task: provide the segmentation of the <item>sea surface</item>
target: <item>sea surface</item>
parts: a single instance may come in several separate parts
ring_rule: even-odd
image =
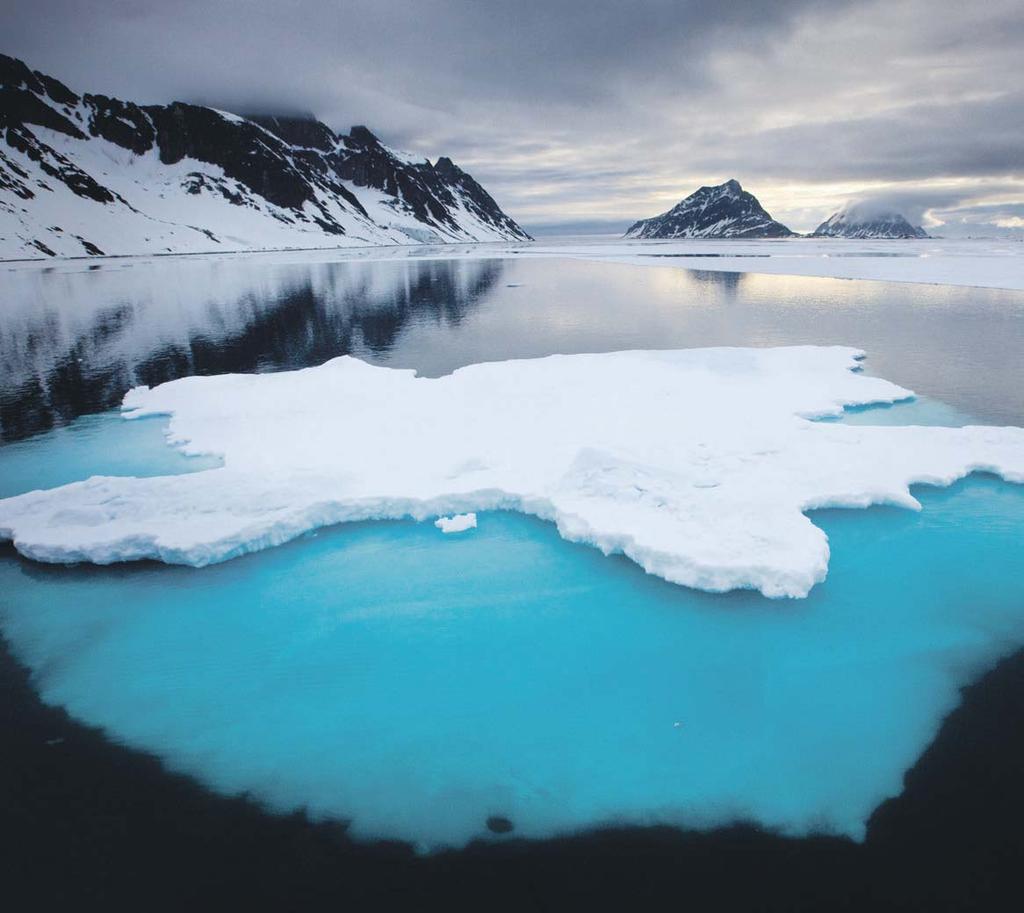
[[[829,578],[805,600],[767,600],[753,593],[705,594],[653,579],[627,560],[563,541],[550,524],[513,513],[483,513],[474,532],[444,537],[429,523],[362,523],[326,529],[285,546],[200,570],[148,563],[104,568],[43,566],[0,550],[0,632],[43,700],[102,730],[113,744],[144,750],[220,795],[247,794],[270,810],[344,822],[353,837],[405,839],[422,852],[481,838],[549,837],[609,825],[662,824],[703,829],[741,820],[790,835],[831,834],[861,840],[872,811],[903,789],[903,779],[960,701],[959,691],[1024,644],[1024,578],[1018,573],[1024,529],[1024,489],[978,474],[947,489],[914,488],[925,509],[825,510],[811,515],[830,537]],[[187,459],[164,445],[160,419],[124,423],[115,410],[125,389],[185,375],[294,369],[343,354],[436,376],[473,362],[564,353],[719,345],[845,344],[866,350],[865,370],[917,391],[914,403],[850,412],[844,422],[1024,425],[1024,292],[757,275],[552,259],[330,261],[270,256],[232,259],[177,258],[0,271],[0,497],[100,474],[149,475],[202,470],[216,461]]]

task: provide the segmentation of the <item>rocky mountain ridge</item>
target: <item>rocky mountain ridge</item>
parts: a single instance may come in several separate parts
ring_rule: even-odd
[[[242,116],[185,102],[143,106],[102,95],[81,94],[12,57],[0,55],[0,258],[244,250],[510,240],[525,240],[530,237],[503,211],[481,185],[446,157],[432,162],[388,148],[366,126],[353,127],[348,135],[339,135],[312,117]]]

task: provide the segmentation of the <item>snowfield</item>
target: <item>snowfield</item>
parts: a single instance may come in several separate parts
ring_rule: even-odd
[[[0,501],[0,535],[28,557],[47,562],[115,562],[148,558],[199,567],[272,546],[328,524],[377,518],[425,518],[490,509],[513,509],[554,521],[562,537],[629,557],[648,572],[676,583],[711,591],[752,588],[772,597],[803,597],[827,575],[828,538],[803,513],[809,509],[882,503],[918,508],[908,486],[915,483],[945,485],[973,471],[993,471],[1009,481],[1024,482],[1024,428],[867,427],[812,421],[841,413],[844,406],[894,402],[912,396],[907,389],[855,372],[861,353],[846,347],[788,347],[772,349],[724,348],[563,356],[472,365],[435,380],[341,356],[318,367],[286,373],[183,378],[152,389],[136,387],[123,400],[126,417],[169,415],[169,441],[187,453],[220,455],[224,466],[181,476],[146,478],[102,477]]]

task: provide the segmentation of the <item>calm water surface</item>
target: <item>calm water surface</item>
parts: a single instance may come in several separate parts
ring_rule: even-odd
[[[0,273],[0,436],[9,441],[118,404],[126,389],[140,383],[151,385],[183,375],[276,370],[314,365],[342,353],[435,376],[474,362],[562,353],[719,345],[845,344],[866,349],[868,370],[988,422],[1024,424],[1024,293],[951,287],[698,271],[666,266],[642,267],[568,260],[522,259],[352,262],[307,262],[267,257],[214,260],[189,258],[9,269]]]

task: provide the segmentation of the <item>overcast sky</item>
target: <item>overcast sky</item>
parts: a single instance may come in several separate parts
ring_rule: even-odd
[[[202,101],[235,110],[302,108],[342,131],[363,122],[390,144],[429,156],[449,155],[481,181],[508,213],[529,228],[558,223],[614,229],[665,210],[700,185],[737,177],[777,218],[798,230],[810,229],[845,202],[855,198],[890,199],[927,224],[968,220],[1024,227],[1024,1],[884,0],[784,0],[700,2],[693,0],[541,0],[31,0],[7,0],[0,8],[0,48],[75,88],[148,102]]]

